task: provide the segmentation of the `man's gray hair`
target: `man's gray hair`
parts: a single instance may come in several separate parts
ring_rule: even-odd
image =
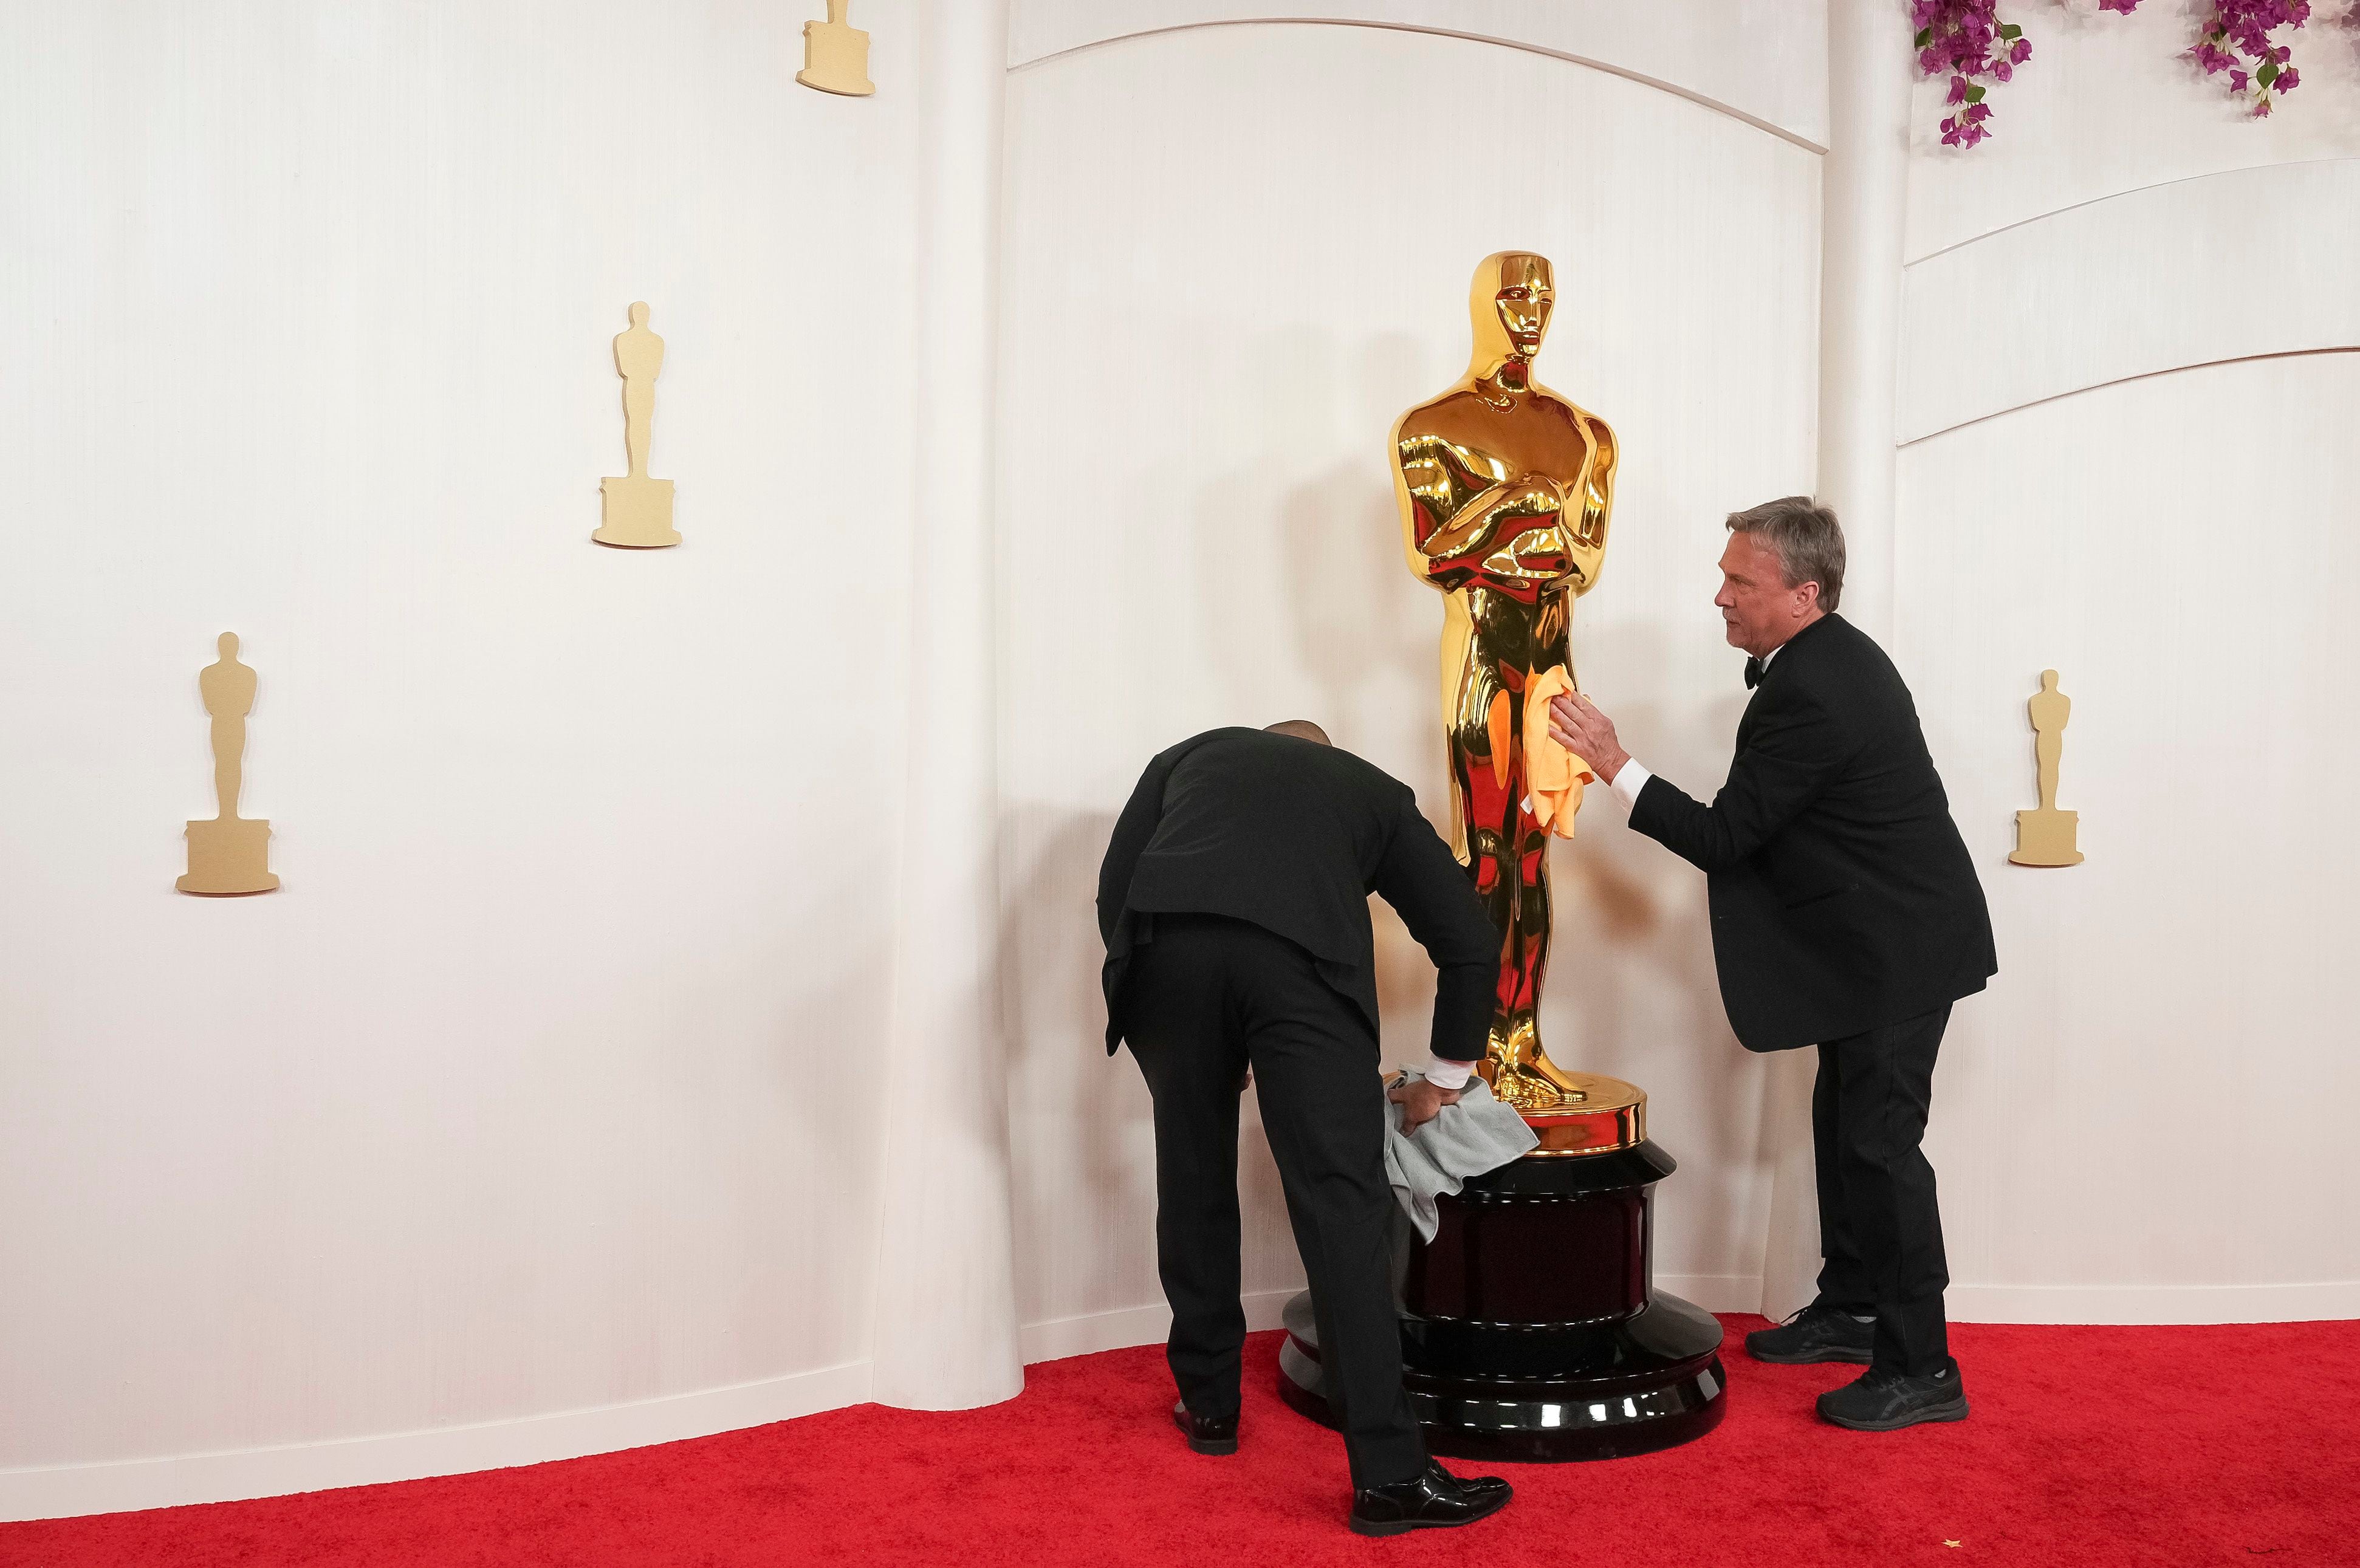
[[[1845,566],[1845,547],[1842,530],[1833,511],[1805,495],[1790,495],[1729,515],[1725,525],[1732,533],[1755,534],[1777,554],[1786,587],[1798,587],[1807,582],[1819,583],[1818,604],[1822,611],[1835,611],[1840,602]]]

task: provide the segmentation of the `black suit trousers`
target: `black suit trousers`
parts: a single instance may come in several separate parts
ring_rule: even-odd
[[[1819,1303],[1875,1317],[1874,1367],[1912,1377],[1932,1376],[1949,1362],[1943,1292],[1949,1281],[1933,1171],[1920,1146],[1928,1116],[1933,1069],[1950,1008],[1947,1005],[1934,1011],[1819,1045],[1813,1104],[1813,1127],[1823,1266],[1819,1281]]]
[[[1120,1001],[1126,1036],[1153,1096],[1157,1155],[1157,1247],[1160,1276],[1174,1315],[1166,1356],[1183,1400],[1194,1413],[1215,1419],[1238,1412],[1242,1341],[1237,1156],[1241,1080],[1249,1064],[1311,1293],[1328,1396],[1340,1419],[1354,1486],[1368,1487],[1415,1478],[1426,1458],[1403,1386],[1399,1328],[1392,1286],[1389,1237],[1393,1198],[1382,1165],[1383,1098],[1377,1039],[1362,1012],[1321,978],[1306,951],[1249,922],[1216,916],[1156,914],[1149,941],[1136,952]]]

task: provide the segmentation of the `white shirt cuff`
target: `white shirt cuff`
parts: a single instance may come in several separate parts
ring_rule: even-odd
[[[1424,1073],[1426,1080],[1443,1091],[1457,1091],[1464,1088],[1476,1064],[1472,1062],[1457,1062],[1443,1059],[1432,1058]]]
[[[1653,776],[1647,768],[1633,757],[1626,761],[1611,783],[1611,789],[1624,803],[1627,808],[1635,808],[1640,794],[1645,784]]]

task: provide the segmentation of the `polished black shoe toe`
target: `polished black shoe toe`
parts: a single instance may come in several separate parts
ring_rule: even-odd
[[[1181,1402],[1175,1405],[1172,1414],[1174,1422],[1186,1436],[1189,1447],[1196,1453],[1215,1455],[1234,1454],[1238,1450],[1237,1416],[1210,1420],[1195,1415]]]
[[[1777,1364],[1809,1364],[1835,1362],[1866,1365],[1872,1361],[1874,1323],[1860,1322],[1849,1312],[1815,1303],[1800,1310],[1777,1326],[1747,1334],[1744,1344],[1748,1354],[1756,1360]]]
[[[1968,1418],[1969,1408],[1954,1360],[1932,1377],[1910,1377],[1873,1369],[1847,1386],[1820,1395],[1817,1402],[1818,1414],[1831,1423],[1858,1431],[1886,1432],[1925,1422],[1960,1421]]]
[[[1419,1529],[1453,1527],[1470,1523],[1500,1510],[1513,1496],[1510,1483],[1499,1477],[1455,1477],[1431,1459],[1423,1475],[1407,1482],[1356,1490],[1349,1522],[1352,1531],[1368,1536],[1390,1536]]]

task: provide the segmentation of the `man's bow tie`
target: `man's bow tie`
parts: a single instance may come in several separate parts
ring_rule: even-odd
[[[1743,674],[1744,684],[1750,690],[1756,687],[1764,677],[1764,666],[1759,659],[1750,656],[1744,664]]]

